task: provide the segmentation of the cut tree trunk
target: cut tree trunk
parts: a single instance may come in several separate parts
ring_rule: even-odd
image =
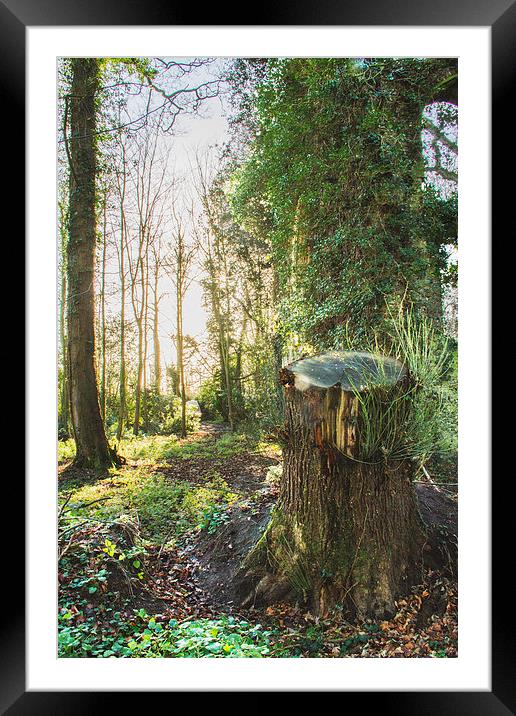
[[[404,366],[392,359],[365,353],[333,352],[295,362],[280,371],[280,380],[284,388],[286,409],[284,464],[278,501],[266,531],[244,560],[237,576],[237,592],[243,606],[261,606],[281,601],[301,601],[319,615],[338,605],[347,614],[378,617],[392,613],[395,600],[417,581],[425,535],[418,511],[412,482],[413,464],[407,459],[391,460],[382,454],[362,460],[361,430],[371,432],[370,415],[368,428],[360,399],[368,392],[382,395],[381,410],[385,413],[409,394],[410,378]]]

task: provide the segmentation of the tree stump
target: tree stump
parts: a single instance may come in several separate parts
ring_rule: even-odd
[[[418,573],[425,536],[412,483],[415,468],[407,457],[393,458],[393,433],[398,441],[402,440],[404,411],[410,399],[411,379],[406,368],[394,359],[368,353],[331,352],[294,362],[280,371],[280,381],[284,387],[286,411],[284,462],[278,501],[265,532],[244,560],[236,578],[237,592],[243,606],[261,606],[281,601],[302,601],[315,613],[324,614],[332,607],[341,607],[346,614],[377,617],[392,614],[395,600],[418,581]],[[376,406],[376,422],[368,412],[364,395]],[[388,430],[392,417],[399,433]],[[375,426],[378,434],[376,448],[373,439]],[[387,451],[382,440],[390,441]]]

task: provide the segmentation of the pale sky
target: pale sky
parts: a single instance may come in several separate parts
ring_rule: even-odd
[[[217,144],[222,144],[227,138],[228,123],[223,114],[219,99],[208,100],[204,116],[184,115],[178,123],[179,136],[163,137],[163,144],[171,149],[170,155],[177,173],[185,176],[186,185],[191,183],[189,179],[189,158],[197,151],[202,152]],[[184,333],[197,337],[205,336],[207,315],[202,305],[202,290],[198,281],[194,281],[187,293],[184,304]],[[160,339],[163,360],[168,364],[175,360],[175,351],[170,339],[170,334],[175,332],[175,299],[171,296],[167,296],[162,299],[160,306]],[[173,288],[165,277],[161,282],[164,290],[173,293]],[[184,188],[188,192],[188,185]]]

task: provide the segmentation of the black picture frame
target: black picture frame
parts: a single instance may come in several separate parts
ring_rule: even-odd
[[[23,218],[25,211],[22,188],[24,181],[23,142],[9,139],[20,135],[24,125],[25,81],[25,31],[28,26],[103,25],[197,25],[200,13],[204,26],[231,25],[273,25],[482,26],[491,28],[492,48],[492,149],[494,186],[492,194],[492,236],[498,237],[500,252],[505,251],[502,240],[509,242],[513,224],[514,182],[504,179],[504,167],[514,169],[514,143],[510,139],[512,121],[508,106],[515,84],[516,0],[431,0],[372,0],[353,4],[331,0],[290,5],[264,2],[259,5],[260,18],[233,17],[234,22],[221,21],[220,6],[203,6],[202,14],[195,7],[181,7],[163,0],[0,0],[0,80],[4,110],[1,114],[4,144],[15,144],[16,160],[10,163],[9,178],[3,197],[10,214]],[[492,690],[488,692],[451,691],[443,692],[347,692],[344,698],[349,709],[351,697],[367,698],[367,706],[398,714],[493,715],[516,714],[516,680],[514,676],[514,630],[512,612],[512,594],[508,590],[513,543],[509,512],[514,504],[508,493],[515,483],[509,470],[501,468],[493,484],[493,553]],[[20,530],[16,531],[16,549],[5,549],[3,554],[4,592],[8,592],[9,609],[4,614],[1,648],[0,708],[7,714],[90,714],[104,706],[112,710],[120,707],[120,693],[25,691],[25,619],[23,594],[24,570],[21,566]],[[12,475],[8,502],[19,507],[24,503],[24,485]],[[503,258],[494,275],[498,287],[511,286],[511,268]],[[495,433],[500,453],[510,445],[511,428],[502,420]],[[500,371],[492,370],[492,395],[507,394],[501,362]],[[499,297],[503,290],[493,294],[493,315],[502,315],[506,301]],[[132,705],[138,707],[144,694],[131,692]],[[16,231],[20,238],[23,228],[18,219]],[[15,243],[23,253],[22,239]],[[13,535],[10,529],[4,539]]]

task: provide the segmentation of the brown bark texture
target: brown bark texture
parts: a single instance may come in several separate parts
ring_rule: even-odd
[[[69,391],[72,423],[76,445],[76,464],[101,470],[113,464],[115,457],[107,442],[101,417],[95,369],[94,282],[96,229],[95,212],[95,144],[96,140],[95,97],[99,84],[98,60],[94,59],[77,58],[72,61],[73,73],[70,101],[70,208],[67,256],[68,305],[67,310]]]
[[[360,391],[374,389],[377,381],[395,401],[410,379],[405,369],[395,360],[354,353],[333,353],[294,363],[279,372],[285,395],[286,418],[283,472],[278,500],[266,531],[244,560],[237,576],[237,588],[242,604],[260,606],[281,601],[301,601],[316,614],[324,614],[338,606],[345,614],[380,617],[392,613],[395,599],[416,583],[425,537],[412,484],[413,468],[409,459],[360,461]],[[381,360],[381,379],[369,369]]]

